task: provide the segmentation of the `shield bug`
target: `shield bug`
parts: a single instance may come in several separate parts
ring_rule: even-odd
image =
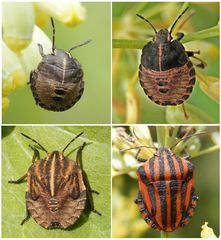
[[[195,82],[195,71],[192,63],[188,57],[192,57],[201,62],[196,66],[204,68],[206,63],[194,55],[200,52],[186,51],[185,49],[180,41],[184,36],[182,32],[177,33],[177,39],[173,40],[172,33],[175,26],[178,21],[188,8],[186,8],[178,17],[173,24],[170,30],[166,29],[162,29],[158,31],[155,28],[150,22],[141,15],[137,14],[138,17],[145,21],[151,26],[155,33],[154,39],[146,44],[142,50],[141,61],[139,68],[139,75],[140,83],[146,95],[155,103],[161,105],[176,105],[183,104],[185,100],[187,100],[191,93]]]
[[[138,195],[135,202],[138,206],[143,219],[153,228],[160,231],[171,232],[180,227],[184,226],[189,223],[191,217],[193,216],[194,210],[197,205],[198,198],[195,192],[194,183],[194,165],[186,159],[189,157],[180,157],[174,154],[172,150],[177,144],[170,148],[161,147],[154,152],[154,156],[149,159],[145,159],[138,157],[140,151],[142,147],[151,148],[156,148],[154,147],[140,146],[123,150],[124,151],[132,149],[139,149],[136,156],[136,159],[144,164],[138,168],[137,172],[139,189]],[[190,135],[182,139],[179,142],[192,136],[194,135]]]
[[[39,155],[38,149],[30,145],[30,147],[35,151],[32,159],[32,164],[25,175],[15,181],[9,181],[9,183],[19,184],[25,179],[27,179],[26,202],[26,206],[27,216],[21,223],[22,226],[31,215],[37,223],[46,229],[57,228],[61,228],[66,229],[75,223],[80,217],[85,207],[88,198],[91,210],[99,215],[102,215],[94,209],[93,201],[91,193],[94,192],[98,194],[98,191],[92,190],[87,179],[86,173],[83,171],[81,161],[81,154],[83,149],[86,145],[86,142],[77,150],[76,161],[68,159],[64,154],[65,151],[72,142],[83,134],[83,132],[81,132],[66,145],[62,152],[54,151],[50,153],[39,143],[23,133],[21,134],[36,144],[42,150],[47,153],[47,157],[41,160],[37,159]]]
[[[38,65],[36,70],[31,71],[30,76],[30,82],[29,82],[33,96],[37,104],[43,108],[52,111],[64,111],[70,108],[80,99],[82,95],[84,90],[83,71],[81,65],[77,59],[73,58],[70,52],[76,48],[87,44],[92,40],[89,40],[79,45],[72,47],[70,50],[66,51],[60,49],[56,49],[55,44],[55,28],[53,19],[51,17],[51,21],[53,29],[53,34],[52,53],[46,55],[43,53],[43,49],[42,45],[38,44],[40,54],[42,57],[42,61]]]

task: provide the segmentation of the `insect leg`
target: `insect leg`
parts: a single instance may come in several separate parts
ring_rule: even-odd
[[[43,48],[41,44],[38,43],[39,52],[42,57],[46,56],[45,55],[43,52]]]
[[[34,154],[32,158],[32,163],[36,160],[40,159],[39,151],[31,145],[28,146],[34,151]]]
[[[99,212],[94,208],[94,204],[92,194],[92,192],[98,194],[100,193],[98,192],[97,191],[92,189],[89,183],[89,182],[88,178],[86,174],[82,169],[83,180],[86,187],[87,198],[88,198],[91,211],[92,211],[97,214],[101,216],[102,214]]]
[[[184,160],[188,160],[191,159],[191,155],[185,150],[187,149],[184,149],[185,155],[186,156],[182,156],[186,159]]]
[[[186,119],[190,118],[189,117],[186,111],[185,104],[183,102],[182,107],[185,118]]]
[[[86,191],[88,200],[89,200],[90,210],[97,214],[101,216],[102,214],[99,212],[94,208],[94,204],[93,200],[92,193],[93,192],[97,194],[99,194],[99,192],[96,192],[98,191],[92,189],[89,183],[88,178],[85,172],[82,169],[83,180],[86,187]]]
[[[158,228],[158,226],[154,218],[149,212],[143,199],[141,192],[139,190],[138,195],[134,202],[137,204],[138,204],[139,209],[142,216],[146,223],[154,229]]]
[[[177,32],[176,36],[177,36],[176,40],[179,41],[184,37],[184,33],[180,32]]]
[[[194,55],[195,54],[200,54],[200,51],[186,51],[187,54],[189,58],[190,57],[191,57],[198,60],[200,63],[198,64],[196,64],[196,66],[203,69],[204,68],[207,66],[206,62],[199,58]]]
[[[27,173],[21,177],[17,180],[9,180],[8,183],[18,184],[23,182],[23,180],[27,177]]]
[[[21,221],[21,225],[22,225],[30,218],[30,214],[27,208],[27,204],[26,207],[26,217]]]
[[[94,208],[94,204],[92,196],[91,192],[92,193],[87,187],[88,186],[86,186],[86,190],[88,199],[89,200],[90,210],[99,215],[101,216],[103,215]],[[83,182],[85,183],[85,181]],[[86,185],[87,185],[86,183],[85,186]]]
[[[23,225],[30,217],[30,213],[28,211],[26,217],[22,220],[21,225]]]
[[[142,149],[138,149],[138,150],[135,156],[135,159],[140,162],[146,162],[146,159],[144,158],[142,158],[138,156],[141,150]]]
[[[195,191],[193,187],[192,190],[191,199],[185,215],[183,217],[181,222],[181,226],[184,226],[188,224],[194,213],[195,209],[197,205],[197,202],[199,198],[198,197],[195,193]]]
[[[97,214],[101,216],[102,214],[95,209],[94,206],[92,195],[92,191],[93,192],[97,194],[99,194],[99,192],[96,192],[98,191],[92,189],[89,183],[89,182],[86,172],[84,171],[81,162],[82,164],[82,151],[87,144],[85,141],[82,146],[79,148],[77,152],[76,163],[80,165],[81,167],[83,178],[84,183],[86,187],[86,191],[89,202],[90,207],[91,211],[92,211]]]

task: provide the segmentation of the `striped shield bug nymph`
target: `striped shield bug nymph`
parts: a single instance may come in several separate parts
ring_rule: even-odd
[[[146,44],[142,49],[141,62],[139,69],[139,75],[140,83],[145,93],[149,98],[152,101],[160,105],[179,105],[184,103],[189,97],[195,83],[195,71],[192,63],[189,58],[191,57],[196,59],[200,62],[195,66],[202,68],[207,64],[203,61],[194,55],[201,53],[198,51],[186,51],[180,40],[185,36],[182,32],[177,33],[177,38],[173,40],[172,33],[178,21],[187,10],[187,7],[177,18],[170,29],[162,29],[157,31],[150,21],[137,13],[137,16],[148,23],[154,31],[155,35],[154,39]],[[187,115],[185,111],[184,105],[182,105],[185,116],[187,119]]]
[[[170,148],[162,147],[159,148],[143,146],[126,149],[124,150],[135,149],[139,149],[136,158],[139,162],[144,162],[144,164],[138,168],[137,172],[139,189],[138,195],[135,202],[138,206],[143,219],[154,229],[156,229],[160,231],[171,232],[189,223],[190,219],[193,215],[195,207],[196,207],[198,198],[195,192],[194,185],[194,167],[192,163],[186,159],[190,157],[181,157],[176,155],[172,150],[177,144]],[[142,147],[155,148],[156,151],[150,159],[139,158],[139,153]],[[189,136],[179,141],[183,140],[194,135],[189,135]]]
[[[40,54],[42,57],[42,61],[38,65],[36,70],[31,71],[29,84],[30,84],[32,93],[37,105],[38,105],[45,109],[52,111],[63,111],[67,110],[73,106],[81,97],[83,93],[84,89],[83,72],[81,65],[78,60],[72,57],[71,52],[74,49],[88,44],[91,40],[89,40],[83,43],[73,47],[67,51],[60,49],[56,49],[55,44],[55,28],[53,19],[51,17],[51,21],[53,29],[53,34],[52,53],[46,55],[43,53],[43,49],[42,45],[38,44]]]
[[[50,153],[39,143],[34,139],[21,132],[22,135],[32,141],[40,149],[44,151],[47,155],[44,159],[39,159],[39,153],[37,148],[31,145],[29,146],[35,151],[32,160],[32,164],[29,168],[26,174],[15,181],[11,180],[8,183],[20,184],[23,180],[27,179],[26,201],[26,212],[27,214],[25,218],[21,223],[22,225],[32,216],[37,223],[47,229],[57,228],[66,229],[75,223],[80,217],[86,205],[87,199],[89,203],[91,211],[95,212],[96,214],[101,215],[98,211],[95,210],[91,193],[93,192],[98,194],[98,192],[91,189],[86,174],[82,168],[82,151],[87,144],[84,142],[79,148],[76,154],[76,161],[71,160],[64,155],[65,151],[73,141],[80,137],[83,133],[82,131],[68,143],[61,152],[57,151],[54,151]]]

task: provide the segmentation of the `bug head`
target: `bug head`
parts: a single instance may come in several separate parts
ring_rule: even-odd
[[[157,32],[155,41],[159,44],[164,44],[162,43],[170,42],[172,39],[172,37],[168,30],[169,29],[162,29],[158,32]]]
[[[155,36],[155,41],[158,43],[163,43],[170,42],[172,39],[172,32],[174,28],[178,21],[182,16],[188,9],[188,7],[180,14],[172,25],[171,29],[170,30],[166,29],[161,29],[158,33],[156,29],[150,21],[142,16],[138,14],[136,14],[138,17],[145,21],[151,26],[155,33],[156,37]]]

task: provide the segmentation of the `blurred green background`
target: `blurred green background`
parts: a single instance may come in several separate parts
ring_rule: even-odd
[[[45,127],[46,126],[38,127],[14,127],[2,127],[2,229],[2,237],[7,238],[84,238],[95,237],[106,238],[110,237],[111,209],[110,194],[111,190],[110,161],[110,127],[73,127],[69,126]],[[95,209],[102,213],[102,217],[90,211],[88,205],[76,223],[67,230],[56,229],[52,230],[45,229],[40,226],[31,217],[23,226],[19,225],[24,218],[26,213],[25,206],[25,194],[27,183],[15,184],[8,184],[9,179],[17,179],[25,174],[31,165],[31,160],[33,155],[33,151],[29,146],[31,142],[20,134],[22,132],[35,139],[50,152],[54,150],[62,150],[67,143],[82,131],[85,133],[70,145],[66,152],[69,158],[75,160],[77,149],[83,142],[92,143],[85,147],[82,153],[82,158],[83,168],[87,175],[90,184],[93,189],[97,190],[100,194],[93,194],[94,205]],[[41,159],[46,157],[44,152],[40,151],[40,155]]]
[[[126,99],[128,93],[128,86],[137,75],[137,82],[130,94],[133,94],[133,99],[136,103],[136,107],[139,111],[138,121],[132,123],[219,123],[219,100],[214,101],[210,96],[218,98],[219,94],[219,37],[214,37],[199,41],[194,41],[186,44],[188,50],[201,50],[200,58],[206,61],[207,67],[203,70],[199,70],[208,81],[208,76],[212,76],[216,78],[217,84],[211,92],[206,91],[202,91],[199,85],[199,80],[196,84],[190,97],[186,102],[197,107],[193,110],[189,109],[189,115],[194,118],[186,122],[181,107],[177,116],[171,110],[169,121],[166,117],[166,107],[155,104],[146,96],[138,81],[138,68],[140,61],[141,50],[135,49],[117,48],[113,48],[112,63],[112,70],[113,80],[112,78],[113,123],[118,123],[131,122],[127,118],[127,104]],[[177,16],[183,4],[179,2],[148,2],[138,3],[132,2],[128,3],[114,2],[112,13],[113,14],[112,23],[113,39],[144,40],[153,36],[154,32],[148,24],[136,17],[136,12],[150,20],[157,30],[164,28],[169,28]],[[184,25],[179,31],[186,33],[193,33],[217,25],[219,18],[219,2],[190,2],[188,12],[195,11],[195,13]],[[131,115],[135,115],[136,111],[131,108]],[[186,105],[188,114],[188,104]],[[212,88],[212,81],[210,85]],[[200,78],[196,77],[197,80]]]
[[[65,123],[110,123],[110,57],[110,36],[111,32],[110,23],[110,3],[93,3],[81,3],[87,10],[86,20],[82,23],[72,28],[71,27],[67,27],[55,20],[56,34],[56,44],[57,48],[68,50],[73,46],[83,42],[89,39],[93,39],[91,43],[83,47],[77,49],[72,52],[73,57],[77,58],[81,64],[84,72],[85,88],[82,98],[70,110],[63,112],[51,112],[43,109],[36,105],[29,86],[26,86],[13,92],[10,96],[10,104],[9,108],[3,116],[3,123],[56,123],[60,124]],[[49,20],[47,27],[43,29],[50,39],[52,35],[52,28]]]
[[[219,227],[219,215],[220,211],[219,200],[219,151],[217,150],[206,154],[189,159],[195,165],[195,186],[196,192],[199,197],[199,200],[193,216],[189,223],[184,227],[169,233],[169,238],[200,238],[201,227],[205,222],[209,222],[208,226],[212,228],[216,236],[219,237],[220,232]],[[132,178],[127,174],[116,176],[114,176],[112,182],[112,236],[116,238],[136,238],[140,237],[145,238],[160,238],[160,232],[152,229],[146,223],[141,216],[138,207],[134,202],[134,200],[137,196],[138,192],[138,184],[137,179]],[[201,149],[211,146],[211,139],[207,136],[201,136]],[[219,127],[207,127],[205,131],[206,133],[219,132]],[[156,143],[156,127],[150,127],[152,138]],[[217,138],[219,138],[218,134]]]

